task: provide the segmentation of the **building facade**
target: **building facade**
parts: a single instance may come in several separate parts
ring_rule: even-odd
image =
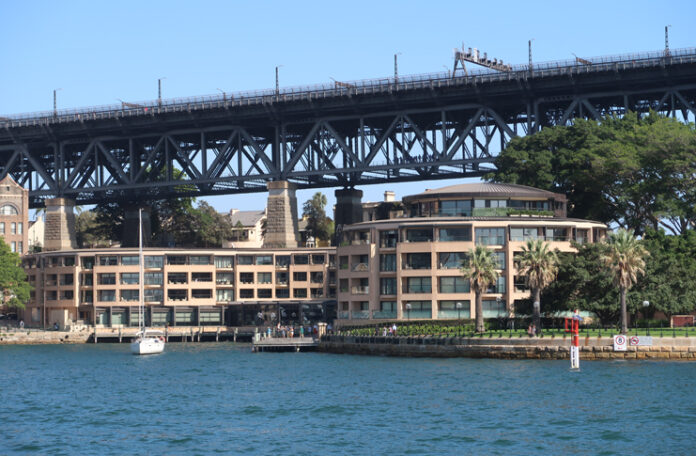
[[[596,242],[605,237],[607,228],[603,223],[566,218],[566,196],[523,186],[503,184],[482,183],[455,185],[403,198],[406,216],[399,218],[360,223],[345,227],[337,250],[338,266],[338,320],[340,324],[363,323],[367,320],[475,318],[474,292],[460,270],[468,251],[479,243],[494,251],[500,279],[483,294],[483,312],[485,318],[514,316],[516,302],[530,296],[523,277],[519,276],[515,267],[515,257],[529,239],[543,239],[550,243],[550,248],[562,251],[574,251],[571,240],[579,243]]]
[[[2,237],[5,243],[9,245],[12,252],[23,254],[29,249],[28,236],[28,191],[20,186],[8,175],[0,181],[0,237]]]
[[[167,249],[145,248],[144,253],[144,272],[143,281],[146,324],[152,326],[248,325],[261,324],[303,324],[332,319],[335,315],[336,275],[334,250],[325,248],[309,249]],[[104,327],[138,326],[138,310],[140,295],[139,255],[137,248],[113,248],[45,252],[24,256],[23,263],[30,283],[34,288],[24,315],[25,324],[36,327],[57,325],[62,328],[85,325]]]

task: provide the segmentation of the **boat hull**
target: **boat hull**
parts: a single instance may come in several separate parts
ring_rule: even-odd
[[[158,354],[163,352],[165,344],[164,341],[157,338],[147,338],[143,339],[140,339],[132,342],[130,346],[131,348],[131,352],[135,355]]]

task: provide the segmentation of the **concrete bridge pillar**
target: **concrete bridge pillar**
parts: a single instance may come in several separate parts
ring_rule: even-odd
[[[75,201],[67,198],[54,198],[45,200],[46,209],[45,222],[44,241],[43,250],[47,251],[66,250],[77,248],[75,229],[75,216],[74,211]]]
[[[336,242],[338,243],[343,227],[349,225],[363,221],[363,215],[361,199],[363,195],[362,190],[350,189],[347,188],[343,189],[335,190],[336,201],[334,218],[335,222],[335,226]]]
[[[296,186],[290,182],[284,181],[272,181],[267,183],[269,193],[267,207],[267,211],[266,232],[264,238],[263,247],[274,248],[279,248],[298,247],[299,235],[297,211]]]
[[[139,210],[141,207],[135,206],[129,206],[125,208],[122,241],[121,245],[124,247],[139,247]],[[151,209],[149,206],[143,206],[142,213],[143,246],[149,246],[151,237],[151,221],[150,217]]]

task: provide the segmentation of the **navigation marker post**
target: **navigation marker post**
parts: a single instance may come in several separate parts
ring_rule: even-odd
[[[565,332],[569,332],[572,334],[572,338],[570,350],[570,355],[571,369],[579,370],[579,323],[582,318],[579,315],[577,308],[572,318],[564,318],[565,326]]]

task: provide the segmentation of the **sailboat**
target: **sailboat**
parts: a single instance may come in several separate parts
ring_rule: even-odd
[[[165,343],[164,334],[162,331],[149,329],[145,328],[144,309],[144,264],[142,240],[142,208],[139,211],[139,307],[138,311],[139,321],[139,330],[135,338],[130,345],[132,353],[136,355],[153,354],[163,353]]]

